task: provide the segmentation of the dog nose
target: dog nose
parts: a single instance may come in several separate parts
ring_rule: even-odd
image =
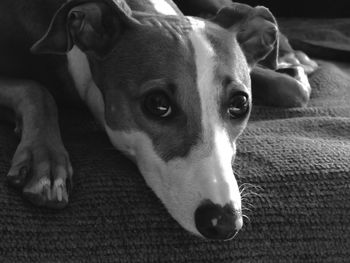
[[[195,222],[197,230],[206,238],[211,239],[225,240],[233,238],[236,234],[242,227],[242,218],[241,213],[234,210],[232,204],[227,204],[223,207],[214,203],[210,201],[205,201],[196,209],[195,214]]]

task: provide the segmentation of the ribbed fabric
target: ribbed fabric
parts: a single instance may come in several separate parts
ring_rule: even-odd
[[[135,166],[126,158],[112,147],[104,133],[99,130],[89,114],[72,110],[63,110],[60,115],[64,140],[74,167],[74,190],[67,209],[56,211],[37,208],[24,201],[20,195],[5,183],[5,177],[17,142],[11,125],[4,123],[0,124],[0,262],[131,262],[208,263],[225,262],[350,262],[350,78],[334,66],[325,65],[312,76],[313,94],[309,107],[304,109],[279,109],[255,106],[247,129],[238,141],[238,152],[234,167],[237,179],[246,189],[243,193],[244,213],[248,216],[243,229],[234,240],[227,242],[206,241],[190,235],[175,222],[145,183]]]

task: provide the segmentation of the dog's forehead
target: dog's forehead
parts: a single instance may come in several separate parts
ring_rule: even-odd
[[[191,25],[192,29],[190,36],[193,43],[193,39],[197,39],[195,46],[201,48],[205,52],[212,52],[215,61],[214,64],[216,77],[221,78],[228,76],[233,80],[244,84],[245,85],[249,86],[250,79],[249,74],[249,69],[242,51],[237,41],[235,31],[226,29],[210,21],[191,17],[187,18]]]
[[[244,83],[249,86],[249,71],[246,60],[236,39],[236,34],[212,22],[198,18],[192,17],[160,16],[150,16],[142,19],[142,23],[147,25],[146,30],[141,34],[147,43],[151,41],[155,44],[149,45],[146,44],[144,48],[145,52],[157,59],[157,63],[152,66],[152,71],[162,75],[163,72],[166,75],[170,70],[173,77],[179,76],[182,79],[184,75],[180,68],[192,67],[195,63],[195,56],[202,52],[211,54],[210,59],[216,60],[211,65],[213,66],[217,77],[222,78],[229,75],[233,80]],[[197,76],[187,74],[188,78]],[[148,61],[150,56],[143,56]],[[139,39],[138,43],[143,39]]]

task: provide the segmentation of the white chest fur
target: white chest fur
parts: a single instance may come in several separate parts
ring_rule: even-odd
[[[104,126],[105,122],[104,113],[104,103],[103,98],[101,92],[93,80],[88,60],[85,54],[78,48],[75,45],[72,50],[67,54],[68,64],[68,68],[70,73],[72,77],[76,88],[81,98],[88,106],[94,115],[97,120]]]

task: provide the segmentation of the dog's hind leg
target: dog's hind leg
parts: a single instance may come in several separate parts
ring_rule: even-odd
[[[252,91],[255,104],[260,104],[278,107],[302,107],[306,106],[309,100],[311,89],[308,79],[302,68],[298,67],[288,68],[284,68],[281,72],[257,66],[251,73],[252,83]]]
[[[68,201],[68,193],[71,186],[72,169],[66,149],[63,145],[59,129],[57,111],[55,101],[47,90],[37,83],[32,81],[8,79],[0,77],[0,105],[10,108],[15,113],[17,122],[17,130],[19,131],[21,139],[13,157],[10,170],[7,175],[9,183],[22,191],[25,198],[37,205],[55,208],[61,208],[67,205]]]
[[[279,44],[278,49],[271,53],[268,57],[253,68],[251,73],[254,101],[266,105],[282,107],[299,107],[307,105],[311,92],[311,88],[308,79],[308,75],[315,71],[317,67],[316,63],[310,59],[302,52],[294,50],[289,44],[288,40],[283,34],[279,32]],[[175,0],[175,2],[186,15],[192,15],[210,19],[215,18],[221,8],[240,5],[229,0],[189,0],[185,1],[181,0]],[[238,15],[234,12],[232,12],[232,20]],[[230,12],[223,12],[226,17]],[[231,19],[227,17],[224,19],[228,20]],[[231,11],[235,10],[234,7]]]
[[[310,59],[309,59],[307,55],[300,51],[295,51],[290,45],[287,38],[283,34],[279,34],[279,50],[275,69],[258,66],[251,71],[253,95],[256,102],[266,105],[281,107],[301,107],[306,106],[309,100],[311,92],[311,87],[309,83],[308,75],[314,72],[318,67],[317,63]]]

